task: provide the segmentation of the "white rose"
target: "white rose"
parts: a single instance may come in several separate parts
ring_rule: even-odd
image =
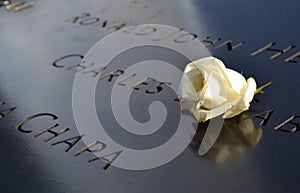
[[[239,73],[231,69],[226,68],[222,61],[213,57],[206,57],[190,63],[186,67],[181,81],[179,86],[178,93],[182,107],[190,111],[199,122],[204,122],[210,119],[223,114],[223,118],[231,118],[249,109],[250,103],[253,99],[256,89],[256,82],[252,77],[247,80]]]

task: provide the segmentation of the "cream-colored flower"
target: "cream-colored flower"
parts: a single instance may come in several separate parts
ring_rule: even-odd
[[[178,93],[183,108],[189,110],[199,122],[204,122],[210,119],[223,114],[223,118],[231,118],[249,109],[250,103],[253,99],[256,88],[256,81],[251,77],[246,80],[241,74],[231,69],[226,68],[222,61],[213,57],[206,57],[190,63],[186,67],[181,81],[179,86]]]

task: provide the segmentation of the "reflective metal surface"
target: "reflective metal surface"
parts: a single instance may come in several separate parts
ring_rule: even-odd
[[[46,192],[107,192],[111,193],[120,192],[246,192],[299,192],[298,181],[300,156],[299,155],[299,132],[289,133],[283,130],[294,128],[299,129],[297,117],[293,119],[294,125],[289,124],[275,128],[293,115],[299,115],[299,79],[300,59],[298,55],[300,43],[299,38],[299,3],[291,0],[283,2],[278,0],[237,2],[233,0],[225,1],[199,0],[176,1],[168,0],[112,0],[92,1],[67,0],[65,1],[53,0],[51,1],[34,1],[34,5],[18,12],[0,7],[0,103],[0,133],[1,142],[0,151],[1,158],[0,173],[0,192],[48,193]],[[100,161],[87,163],[94,158],[93,154],[84,153],[74,157],[74,153],[85,146],[81,140],[66,153],[66,144],[50,145],[54,142],[79,135],[74,122],[72,110],[72,87],[76,69],[69,66],[78,62],[97,41],[122,27],[146,23],[158,23],[182,28],[191,33],[195,34],[206,44],[213,55],[222,59],[227,66],[241,72],[246,76],[254,76],[259,86],[273,80],[272,85],[265,89],[267,94],[257,96],[249,112],[255,125],[255,129],[235,129],[236,125],[224,131],[211,151],[205,156],[198,156],[195,147],[199,141],[193,141],[187,149],[174,160],[166,165],[151,170],[141,171],[124,170],[111,166],[106,170],[101,169],[104,163]],[[68,132],[46,143],[42,140],[52,135],[48,133],[35,138],[33,134],[56,123],[60,124],[57,131],[70,127]],[[56,120],[46,117],[33,120],[24,125],[24,129],[35,131],[31,133],[22,132],[15,128],[22,120],[38,113],[51,113],[57,116]],[[264,124],[260,124],[265,114],[256,115],[271,109],[276,110]],[[250,54],[271,43],[272,47],[254,56]],[[73,57],[53,65],[57,59],[74,53],[77,57]],[[233,43],[222,46],[215,47],[228,40]],[[296,45],[291,49],[285,49],[292,45]],[[275,53],[281,53],[274,57],[270,59]],[[101,106],[100,98],[97,105]]]

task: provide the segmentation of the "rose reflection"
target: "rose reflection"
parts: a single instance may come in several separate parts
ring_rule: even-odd
[[[256,128],[253,121],[246,113],[243,113],[238,116],[225,120],[222,130],[216,142],[208,152],[205,156],[219,164],[222,164],[237,157],[242,154],[245,149],[254,149],[260,140],[262,136],[262,127]],[[199,123],[198,126],[197,131],[192,141],[191,146],[196,151],[198,152],[199,147],[208,126],[208,123]]]

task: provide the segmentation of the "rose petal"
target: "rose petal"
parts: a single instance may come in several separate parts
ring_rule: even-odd
[[[226,73],[231,86],[234,91],[240,94],[242,93],[240,92],[243,92],[247,85],[246,82],[245,78],[239,73],[231,69],[226,69]]]
[[[219,106],[211,110],[203,109],[190,108],[192,109],[190,110],[194,116],[197,120],[199,122],[204,122],[218,116],[223,114],[225,112],[229,110],[236,101],[231,101],[233,102],[226,103]]]
[[[229,111],[225,113],[224,118],[230,118],[235,116],[246,110],[248,110],[250,106],[250,102],[253,100],[255,91],[256,89],[256,84],[255,80],[251,77],[247,80],[247,87],[245,90],[245,92],[242,97]]]

